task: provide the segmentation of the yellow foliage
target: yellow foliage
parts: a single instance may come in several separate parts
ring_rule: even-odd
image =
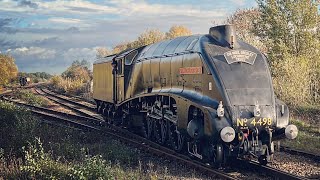
[[[181,26],[177,25],[175,25],[171,27],[169,31],[169,32],[166,33],[166,39],[171,39],[182,36],[187,36],[192,34],[191,30],[189,30],[189,29],[185,27],[180,25]]]
[[[18,69],[16,65],[15,66],[15,62],[14,58],[8,55],[2,54],[0,52],[0,86],[8,84],[10,81],[11,80],[16,78],[17,77]]]
[[[86,93],[86,91],[89,91],[87,87],[87,83],[84,83],[82,79],[77,79],[65,78],[65,79],[60,76],[53,76],[51,79],[51,85],[55,90],[63,92],[70,94],[74,94],[78,95],[82,93]]]
[[[309,84],[311,80],[309,75],[311,68],[308,60],[304,57],[296,57],[286,54],[284,58],[280,61],[276,61],[272,62],[273,72],[274,72],[273,81],[275,90],[279,97],[287,102],[298,105],[301,102],[310,102],[310,97],[311,89],[309,88]]]
[[[86,82],[90,81],[90,76],[88,71],[85,67],[81,66],[72,66],[70,67],[69,67],[66,71],[62,73],[62,77],[65,78],[67,78],[75,80],[82,82]]]
[[[147,30],[140,35],[136,41],[134,41],[133,46],[135,47],[139,47],[154,43],[161,41],[165,39],[165,37],[164,33],[157,29],[153,29],[151,30]]]
[[[113,54],[120,53],[120,52],[130,48],[134,48],[132,47],[131,46],[132,42],[124,42],[119,44],[114,47],[113,48],[112,52]]]
[[[97,58],[101,58],[109,55],[110,53],[111,55],[111,51],[109,49],[102,47],[96,49],[97,53],[96,57],[97,55]]]
[[[254,8],[250,8],[252,9],[240,9],[235,12],[230,16],[226,19],[226,24],[230,24],[234,25],[236,31],[237,37],[243,41],[248,43],[254,46],[258,49],[264,53],[267,53],[267,48],[266,46],[261,40],[254,32],[255,30],[254,23],[261,15],[261,14],[258,9]]]

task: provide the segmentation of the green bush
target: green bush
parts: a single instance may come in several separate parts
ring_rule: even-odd
[[[102,156],[101,156],[97,155],[99,156],[95,156],[91,157],[87,156],[86,157],[83,163],[75,165],[72,169],[71,167],[70,176],[74,179],[79,179],[83,180],[90,179],[114,179],[113,175],[110,173],[111,169],[111,165],[107,164],[106,160],[102,159]]]
[[[96,154],[100,153],[104,158],[109,160],[114,163],[119,162],[120,164],[124,164],[129,165],[138,161],[138,158],[136,154],[138,152],[131,150],[133,149],[126,146],[125,146],[118,141],[116,140],[108,140],[106,139],[88,146],[91,146],[87,148],[89,149],[91,153]]]
[[[25,157],[25,164],[20,168],[23,174],[25,174],[28,178],[33,179],[66,179],[68,175],[69,168],[67,164],[62,163],[57,160],[53,160],[49,153],[45,153],[42,144],[39,138],[37,138],[34,142],[34,144],[28,144],[30,145],[26,148],[22,148],[24,149]]]
[[[63,162],[58,159],[54,159],[52,155],[45,152],[42,143],[38,137],[33,144],[29,144],[28,148],[24,148],[25,158],[25,163],[20,169],[22,174],[28,179],[71,179],[80,180],[111,179],[140,179],[137,177],[141,177],[140,172],[134,171],[125,171],[118,165],[113,166],[104,159],[99,155],[94,156],[84,155],[84,151],[82,151],[83,157],[79,161],[67,162]]]
[[[27,145],[28,141],[33,140],[38,120],[33,116],[32,116],[30,112],[23,108],[18,107],[11,103],[0,101],[0,115],[1,113],[0,120],[0,148],[3,148],[5,152],[13,152],[15,155],[15,152],[21,152],[21,147]]]

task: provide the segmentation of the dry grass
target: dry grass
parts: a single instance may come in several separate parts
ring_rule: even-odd
[[[57,91],[69,94],[79,95],[82,93],[86,93],[88,90],[88,83],[84,82],[84,80],[80,79],[75,79],[65,78],[67,79],[60,77],[62,76],[55,76],[51,78],[50,83],[53,89],[54,89]]]

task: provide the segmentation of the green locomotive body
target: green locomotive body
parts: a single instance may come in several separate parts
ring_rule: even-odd
[[[93,67],[94,78],[93,83],[93,95],[96,102],[98,112],[103,114],[110,122],[133,128],[142,135],[161,144],[170,146],[177,151],[186,151],[197,158],[220,164],[226,161],[227,157],[239,157],[250,156],[257,157],[262,164],[272,159],[273,149],[273,141],[286,135],[290,139],[296,138],[298,130],[294,125],[289,125],[289,112],[287,106],[281,101],[276,99],[274,94],[271,77],[266,57],[255,48],[246,43],[236,39],[235,33],[232,25],[225,25],[210,28],[209,34],[180,37],[160,42],[136,49],[129,50],[97,60]]]

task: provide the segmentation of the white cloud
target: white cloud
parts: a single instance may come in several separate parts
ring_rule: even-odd
[[[31,46],[32,47],[23,47],[14,49],[9,51],[12,55],[20,57],[32,58],[32,57],[36,59],[52,59],[55,57],[56,53],[57,52],[53,49],[48,49],[39,47],[35,47]]]
[[[175,5],[161,4],[151,4],[144,1],[120,0],[114,0],[110,2],[115,5],[118,9],[121,15],[127,16],[140,15],[167,15],[165,16],[174,15],[184,15],[198,17],[212,17],[216,16],[220,17],[226,15],[226,9],[205,10],[200,8],[198,5],[198,7],[194,5],[188,4]]]
[[[83,10],[85,9],[90,10],[94,13],[100,12],[109,13],[113,13],[117,12],[117,9],[109,6],[96,4],[88,1],[80,0],[70,1],[60,0],[56,0],[58,1],[43,2],[39,1],[38,4],[39,4],[39,8],[55,11],[76,11],[79,13],[81,13],[81,11],[78,11],[74,8],[83,8]]]
[[[231,2],[239,6],[242,6],[246,4],[246,0],[231,0]]]
[[[63,55],[64,59],[68,61],[81,60],[83,59],[91,61],[95,58],[96,54],[96,48],[71,48],[69,49],[63,53]]]
[[[56,12],[72,15],[78,14],[86,16],[91,15],[97,14],[110,15],[129,16],[133,16],[140,15],[138,16],[149,15],[185,15],[197,17],[212,17],[216,16],[220,17],[226,15],[226,9],[205,10],[193,5],[189,4],[174,5],[162,4],[154,4],[148,3],[144,1],[138,0],[117,0],[109,1],[109,5],[103,4],[95,4],[95,3],[83,0],[68,1],[64,0],[48,1],[39,1],[41,0],[34,1],[38,6],[39,8],[30,10],[30,8],[18,7],[16,2],[7,0],[0,2],[0,10],[18,12],[23,12],[23,11],[32,13],[36,12],[45,15],[52,14],[56,15]],[[239,0],[242,2],[244,0]]]
[[[82,22],[82,20],[78,19],[70,18],[66,18],[57,17],[53,18],[49,18],[48,20],[53,22],[64,23],[68,23],[77,24]]]

